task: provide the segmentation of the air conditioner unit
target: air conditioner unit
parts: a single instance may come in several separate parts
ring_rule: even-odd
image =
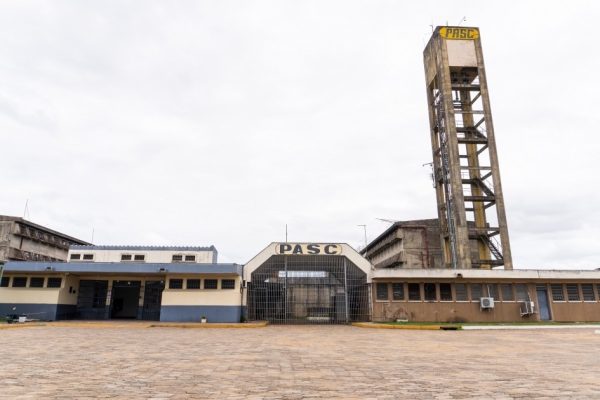
[[[494,307],[494,298],[492,297],[481,297],[480,300],[480,308],[483,309],[493,309]]]
[[[520,302],[520,313],[521,317],[531,315],[535,313],[535,305],[533,301],[524,301]]]

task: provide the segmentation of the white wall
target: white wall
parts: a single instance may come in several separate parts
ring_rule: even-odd
[[[124,254],[131,254],[132,258],[131,262],[162,263],[171,263],[173,255],[183,255],[185,260],[185,255],[195,255],[196,259],[195,263],[213,263],[213,259],[214,251],[185,251],[163,250],[143,250],[139,251],[129,250],[98,250],[100,249],[84,250],[75,248],[69,250],[68,262],[77,262],[88,261],[83,259],[83,254],[90,254],[94,254],[93,262],[122,262],[120,257]],[[145,256],[145,261],[134,261],[133,259],[136,254]],[[71,254],[82,254],[80,260],[71,260]],[[182,262],[182,264],[188,264],[194,262]]]

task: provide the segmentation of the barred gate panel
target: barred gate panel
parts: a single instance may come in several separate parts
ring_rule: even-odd
[[[250,320],[266,320],[275,324],[342,324],[358,321],[365,321],[370,319],[369,294],[366,274],[343,256],[289,256],[277,255],[272,257],[254,272],[248,285],[248,315]]]

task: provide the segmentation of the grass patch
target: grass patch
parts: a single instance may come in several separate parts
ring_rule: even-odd
[[[390,321],[386,322],[377,322],[379,323],[393,325],[422,325],[426,326],[430,325],[449,326],[521,326],[544,325],[578,325],[576,324],[585,325],[600,325],[600,322],[572,322],[550,321],[533,321],[511,322],[459,322],[455,323],[451,322],[416,322],[412,321],[406,322],[401,322]]]

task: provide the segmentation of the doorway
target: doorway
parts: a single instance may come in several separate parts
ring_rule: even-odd
[[[139,281],[114,281],[112,287],[112,292],[111,311],[110,315],[112,319],[136,319],[138,315],[139,301],[141,282]]]
[[[538,286],[536,290],[537,294],[537,298],[539,311],[540,320],[545,321],[551,320],[551,315],[549,303],[548,298],[548,292],[546,286]]]
[[[162,293],[164,288],[164,281],[145,281],[144,300],[142,314],[142,320],[151,320],[160,321],[160,313],[162,297]]]

